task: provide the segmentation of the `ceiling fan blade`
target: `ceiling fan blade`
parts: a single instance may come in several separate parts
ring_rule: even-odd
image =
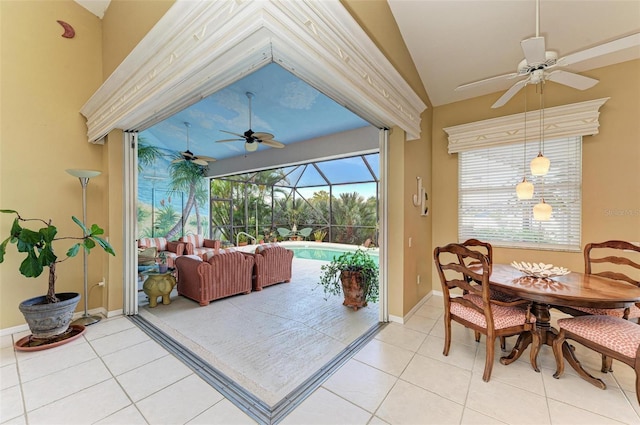
[[[546,62],[545,42],[544,37],[533,37],[521,41],[521,46],[526,60],[528,65],[532,65]]]
[[[625,37],[587,49],[585,50],[570,54],[558,60],[558,62],[561,66],[565,66],[581,62],[590,59],[624,50],[630,48],[638,48],[640,45],[640,32],[632,35]]]
[[[234,135],[240,137],[242,137],[244,141],[244,136],[243,134],[240,134],[224,130],[219,130],[222,132]]]
[[[171,161],[173,163],[178,163],[186,160],[183,158],[178,158]]]
[[[198,156],[198,160],[199,159],[203,160],[207,162],[212,162],[217,161],[217,159],[212,157],[204,156]]]
[[[207,166],[208,164],[208,162],[202,159],[198,158],[194,158],[193,160],[192,158],[192,162],[198,165],[203,166]]]
[[[253,133],[252,137],[262,140],[269,139],[273,139],[274,137],[274,135],[269,133],[261,132],[260,132]]]
[[[216,143],[221,142],[228,142],[241,141],[245,141],[245,139],[223,139],[221,140],[217,140],[215,141]]]
[[[547,75],[546,79],[552,81],[577,89],[581,90],[585,90],[592,87],[600,81],[598,80],[570,72],[561,70],[556,70],[551,72]]]
[[[494,82],[510,79],[519,75],[516,73],[509,73],[511,74],[506,74],[493,77],[461,85],[456,87],[454,91],[459,91],[468,89],[480,86]]]
[[[271,139],[267,139],[265,140],[261,140],[261,143],[274,148],[284,148],[285,146],[284,144],[278,141]]]
[[[528,78],[517,82],[502,95],[492,106],[492,108],[497,108],[503,106],[507,102],[519,91],[527,84]]]

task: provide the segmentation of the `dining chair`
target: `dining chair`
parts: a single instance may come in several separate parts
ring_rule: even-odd
[[[640,278],[631,277],[633,272],[640,277],[640,247],[625,241],[615,240],[611,240],[600,243],[589,243],[585,246],[584,251],[585,274],[589,274],[627,282],[636,286],[640,286]],[[609,309],[586,307],[574,307],[562,310],[574,316],[589,315],[603,315],[638,321],[640,317],[640,308],[634,305],[630,307]],[[601,371],[605,373],[611,371],[611,360],[603,354]],[[634,261],[637,256],[638,260]]]
[[[603,315],[587,315],[578,317],[558,319],[557,324],[559,332],[553,342],[553,349],[557,370],[553,376],[557,379],[564,373],[564,360],[562,350],[563,343],[569,338],[611,359],[616,359],[632,367],[636,375],[636,397],[640,405],[640,326],[632,322],[619,317]],[[605,389],[607,385],[600,379],[600,388]]]
[[[486,335],[486,355],[483,381],[489,381],[493,367],[495,338],[518,335],[524,332],[531,332],[533,340],[533,347],[538,347],[540,343],[539,335],[534,331],[535,318],[530,311],[530,301],[520,300],[508,303],[491,299],[489,279],[491,267],[487,256],[478,251],[472,250],[461,244],[450,244],[443,247],[437,247],[434,251],[434,260],[442,285],[444,303],[445,339],[443,355],[448,356],[451,343],[451,321],[455,321],[476,332]],[[537,352],[532,349],[531,353]]]
[[[625,241],[611,240],[600,243],[590,243],[585,246],[584,251],[585,274],[589,274],[627,282],[636,286],[640,286],[640,247]],[[590,314],[615,316],[625,319],[636,319],[640,318],[640,309],[636,306],[626,308],[608,309],[602,309],[579,307],[575,308]],[[634,271],[638,277],[631,277]],[[598,257],[593,256],[598,253]]]
[[[491,274],[493,259],[493,249],[490,243],[471,238],[460,244],[470,249],[478,251],[482,253],[487,257],[489,264],[489,274]],[[490,298],[496,300],[506,302],[512,302],[519,299],[490,287]],[[503,335],[500,339],[500,345],[502,350],[506,350],[506,340]],[[480,265],[480,263],[476,261],[470,261],[467,265],[471,267]],[[480,341],[481,333],[476,331],[475,334],[476,343]],[[472,279],[468,276],[465,276],[469,282]]]

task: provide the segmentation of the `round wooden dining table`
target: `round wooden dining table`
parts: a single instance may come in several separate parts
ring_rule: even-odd
[[[550,308],[559,307],[625,308],[640,302],[640,288],[628,283],[579,272],[572,272],[566,275],[550,278],[538,278],[525,275],[510,265],[506,264],[493,264],[490,279],[490,285],[501,292],[524,299],[532,301],[531,312],[536,316],[536,331],[540,337],[540,343],[551,346],[557,334],[557,330],[552,327],[550,321]],[[602,381],[594,377],[584,370],[575,356],[574,351],[566,341],[563,345],[563,356],[582,378],[603,389]],[[533,339],[530,333],[526,332],[520,335],[513,349],[509,355],[500,359],[501,363],[507,365],[517,360],[525,349],[531,344]],[[531,358],[532,366],[535,370],[539,371],[536,358],[540,348],[534,346]]]

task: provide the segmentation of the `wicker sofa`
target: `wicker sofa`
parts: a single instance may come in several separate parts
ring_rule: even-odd
[[[247,294],[251,292],[254,262],[253,258],[232,249],[221,250],[216,254],[206,255],[211,257],[205,260],[196,255],[185,255],[176,259],[176,264],[178,275],[178,294],[196,301],[202,306],[208,305],[210,301],[242,293]]]
[[[262,244],[257,247],[255,253],[245,253],[245,255],[253,258],[255,262],[253,282],[253,290],[258,291],[267,286],[283,282],[290,282],[292,275],[292,261],[294,252],[277,244]]]
[[[168,267],[175,267],[175,259],[180,256],[186,254],[185,250],[186,246],[184,242],[175,242],[169,241],[163,237],[158,238],[140,238],[138,241],[138,248],[140,249],[156,247],[157,251],[156,255],[165,254]]]

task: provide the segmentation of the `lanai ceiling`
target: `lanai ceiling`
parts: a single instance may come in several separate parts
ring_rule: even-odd
[[[438,106],[494,92],[497,100],[515,81],[508,80],[461,92],[453,91],[459,85],[498,75],[514,72],[523,55],[519,41],[536,35],[535,0],[467,0],[387,0],[432,104]],[[142,132],[141,136],[153,143],[172,151],[184,151],[186,147],[186,130],[184,122],[190,122],[190,150],[196,154],[222,159],[245,154],[243,142],[215,143],[219,139],[234,138],[220,130],[243,133],[249,126],[247,91],[253,92],[252,130],[272,133],[278,141],[289,144],[333,133],[368,126],[366,122],[276,65],[271,64],[166,120]],[[553,50],[562,56],[640,32],[640,0],[596,0],[592,1],[540,0],[540,35],[545,38],[547,50]],[[640,42],[633,47],[605,56],[572,65],[568,70],[588,75],[592,69],[640,57]],[[75,0],[101,18],[109,3],[105,0]]]

